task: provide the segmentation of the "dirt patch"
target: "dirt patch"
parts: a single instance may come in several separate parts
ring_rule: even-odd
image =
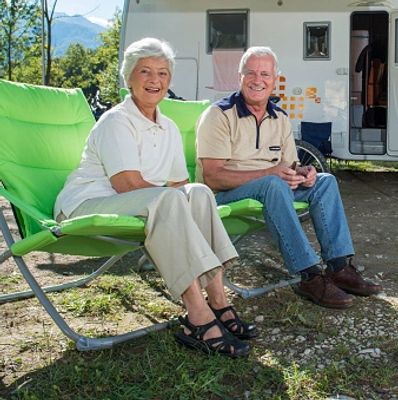
[[[398,282],[398,215],[396,209],[398,194],[398,173],[365,173],[344,171],[337,174],[356,250],[355,264],[364,268],[366,276],[382,283],[387,290],[381,299],[358,299],[359,306],[350,312],[346,328],[352,330],[350,323],[360,318],[364,325],[374,324],[374,333],[382,317],[386,337],[396,340],[387,332],[389,327],[397,332],[396,321]],[[23,381],[23,377],[29,373],[49,365],[59,358],[71,345],[60,333],[35,299],[31,299],[0,305],[0,395],[8,393],[12,384]],[[277,319],[266,310],[272,305],[283,313],[288,304],[295,304],[297,298],[290,289],[283,289],[276,293],[256,299],[242,300],[231,294],[240,311],[248,317],[263,316],[257,320],[262,333],[257,342],[257,352],[261,351],[265,342],[276,354],[285,355],[283,348],[292,348],[291,357],[298,357],[295,347],[302,349],[301,338],[307,335],[312,323],[313,305],[307,302],[296,304],[308,311],[295,314],[299,323],[304,326],[299,333],[294,323],[284,328],[280,314]],[[239,242],[238,248],[242,258],[242,266],[248,266],[244,273],[239,269],[239,282],[246,284],[255,284],[258,280],[272,278],[267,275],[284,275],[281,257],[270,243],[267,233],[260,232]],[[65,294],[52,295],[73,326],[79,330],[102,334],[122,332],[142,324],[149,324],[153,318],[136,304],[118,311],[111,309],[108,316],[77,316],[62,304]],[[81,258],[35,253],[26,258],[28,265],[36,265],[34,272],[41,284],[58,283],[82,276],[93,269],[96,261]],[[20,290],[26,287],[11,259],[1,264],[0,275],[1,292]],[[365,340],[362,346],[361,337],[358,338],[358,353],[375,360],[383,358],[388,361],[388,354],[367,338],[365,333],[358,329],[357,335],[364,335]],[[131,268],[137,263],[139,255],[135,254],[125,258],[111,269],[110,274],[117,277],[131,276]],[[323,316],[332,324],[340,324],[344,318],[332,311],[323,311]],[[17,231],[9,206],[4,202],[0,202],[0,206],[5,213],[15,235]],[[312,242],[317,246],[311,223],[306,222],[304,226]],[[147,290],[158,289],[161,283],[152,277],[152,285]],[[326,363],[320,358],[316,363],[324,367]],[[4,251],[5,243],[0,241],[0,252]],[[283,332],[286,341],[282,343],[280,337]],[[170,312],[181,310],[170,306]],[[318,338],[314,333],[314,347]],[[95,295],[91,292],[87,292],[88,296]],[[387,303],[389,312],[385,312]],[[268,272],[264,266],[270,267]]]
[[[365,173],[342,171],[338,176],[345,208],[351,229],[356,252],[356,259],[358,263],[364,266],[369,273],[394,274],[398,273],[398,235],[398,214],[397,210],[398,198],[398,173]]]

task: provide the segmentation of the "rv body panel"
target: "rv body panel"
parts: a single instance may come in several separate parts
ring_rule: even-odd
[[[355,62],[363,49],[372,39],[372,32],[361,32],[363,13],[375,14],[382,13],[387,19],[395,14],[386,6],[353,6],[351,1],[314,0],[290,2],[265,1],[207,0],[198,1],[180,0],[163,1],[149,0],[126,0],[125,9],[127,14],[123,28],[123,48],[133,41],[147,36],[160,38],[169,42],[175,50],[177,64],[171,87],[176,94],[187,99],[208,99],[214,101],[229,94],[233,90],[218,90],[215,75],[215,58],[209,48],[209,10],[214,13],[226,11],[247,13],[246,47],[260,45],[268,45],[275,51],[279,59],[281,76],[274,93],[281,97],[280,104],[289,115],[295,136],[300,137],[300,121],[332,122],[332,140],[333,154],[336,158],[358,160],[368,159],[377,160],[395,159],[398,154],[398,130],[393,128],[398,126],[397,60],[393,57],[397,47],[390,39],[388,63],[388,110],[385,114],[385,125],[364,124],[366,108],[374,108],[371,104],[363,103],[363,73],[355,73]],[[314,57],[306,51],[306,26],[312,24],[326,26],[329,37],[328,57]],[[389,38],[397,34],[396,24],[391,22]],[[354,23],[352,15],[357,12],[361,14]],[[398,9],[398,0],[388,2]],[[370,30],[375,25],[369,22]],[[382,111],[383,104],[376,111]]]
[[[388,133],[387,140],[387,144],[388,154],[398,156],[398,78],[398,11],[395,11],[390,14],[390,38],[389,55],[390,53],[389,62],[389,80],[388,84],[389,90],[389,108],[387,128]]]

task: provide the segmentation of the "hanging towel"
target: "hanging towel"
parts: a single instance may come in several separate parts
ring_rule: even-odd
[[[212,56],[213,64],[213,75],[214,79],[213,86],[214,90],[225,91],[233,91],[239,89],[239,79],[238,68],[240,60],[243,54],[243,50],[213,50]]]

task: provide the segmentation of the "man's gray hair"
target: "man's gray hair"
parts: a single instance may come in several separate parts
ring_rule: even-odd
[[[237,71],[241,74],[244,74],[246,69],[246,65],[250,57],[254,56],[255,57],[268,56],[266,55],[273,57],[274,61],[274,70],[275,76],[279,76],[279,66],[278,59],[276,55],[273,50],[269,47],[263,46],[255,46],[248,48],[241,58],[239,66],[239,71]]]
[[[170,75],[173,74],[175,62],[175,54],[171,47],[167,42],[154,38],[147,37],[132,43],[128,46],[124,53],[124,57],[120,72],[120,73],[124,80],[126,86],[128,86],[128,82],[132,71],[140,59],[151,57],[157,57],[165,59],[169,64]]]

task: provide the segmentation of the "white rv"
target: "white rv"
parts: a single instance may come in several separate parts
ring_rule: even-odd
[[[331,122],[333,156],[344,160],[389,160],[398,161],[398,0],[374,1],[334,0],[250,0],[125,0],[123,22],[121,52],[133,41],[148,36],[166,39],[177,52],[177,65],[171,89],[178,95],[186,99],[204,99],[217,100],[237,88],[237,62],[243,50],[254,45],[269,45],[279,57],[281,75],[274,93],[281,98],[279,105],[289,114],[296,137],[300,136],[301,121]]]

